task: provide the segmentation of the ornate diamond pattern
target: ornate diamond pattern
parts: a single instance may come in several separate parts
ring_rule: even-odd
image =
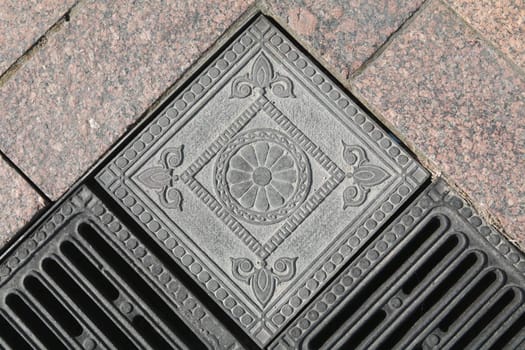
[[[249,334],[261,345],[267,345],[290,321],[367,241],[373,234],[426,179],[428,174],[327,76],[287,38],[264,17],[260,17],[245,30],[212,62],[196,76],[153,121],[98,174],[97,180],[164,250]]]

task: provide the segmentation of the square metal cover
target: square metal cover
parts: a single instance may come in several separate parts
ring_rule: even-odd
[[[428,177],[428,173],[415,161],[308,56],[264,16],[259,16],[248,26],[174,98],[170,104],[96,176],[97,181],[140,226],[157,241],[192,278],[260,345],[266,345],[382,226]]]

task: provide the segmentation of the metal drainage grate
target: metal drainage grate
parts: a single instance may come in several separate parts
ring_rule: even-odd
[[[7,261],[10,274],[1,278],[2,286],[0,309],[0,322],[5,325],[0,335],[4,346],[15,349],[34,348],[63,349],[77,348],[92,349],[98,348],[143,349],[147,348],[168,349],[241,348],[238,341],[186,287],[177,277],[171,267],[164,264],[86,188],[82,188],[79,193],[63,204],[45,225],[26,239]],[[55,228],[50,233],[45,227]]]
[[[139,128],[105,160],[100,168],[4,253],[0,261],[0,348],[16,349],[404,349],[525,348],[525,263],[523,255],[492,229],[440,180],[428,186],[428,174],[399,144],[287,36],[264,16],[256,16],[147,123]]]
[[[458,197],[451,193],[441,180],[429,188],[352,262],[335,280],[292,324],[272,345],[270,349],[393,349],[518,349],[525,347],[525,304],[524,300],[525,262],[522,255],[490,228]]]

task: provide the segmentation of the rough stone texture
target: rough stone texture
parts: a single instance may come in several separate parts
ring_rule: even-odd
[[[46,0],[42,1],[18,0],[0,0],[0,75],[13,63],[50,27],[75,3],[75,0]]]
[[[522,0],[447,0],[452,7],[468,22],[489,39],[520,66],[525,69],[525,2]]]
[[[43,207],[44,201],[30,186],[7,162],[0,158],[0,247],[4,245],[12,236],[16,232],[31,219],[35,212]]]
[[[248,1],[232,0],[221,2],[203,0],[189,3],[152,1],[135,6],[121,2],[100,2],[89,1],[80,5],[60,31],[50,36],[46,46],[27,62],[18,73],[0,89],[0,110],[5,117],[0,120],[0,148],[52,198],[56,198],[76,180],[147,108],[167,88],[216,40],[248,6]],[[271,7],[288,22],[289,26],[344,75],[359,67],[409,15],[423,1],[394,1],[387,6],[365,1],[349,4],[339,1],[335,4],[327,1],[302,3],[298,2],[275,2]]]
[[[509,237],[525,247],[525,236],[522,231],[525,224],[525,183],[523,177],[525,170],[525,95],[525,81],[504,59],[483,41],[442,3],[434,2],[421,13],[406,32],[394,40],[385,52],[356,79],[356,89],[376,109],[395,125],[401,133],[442,171],[465,190],[482,210],[492,213],[500,220]]]
[[[49,37],[47,45],[35,54],[0,90],[0,148],[45,192],[55,199],[65,191],[148,107],[164,91],[218,38],[247,7],[247,3],[242,1],[222,1],[221,6],[204,0],[188,2],[174,2],[155,1],[134,5],[130,2],[107,2],[89,1],[83,4],[72,14],[70,22],[65,23],[61,31]]]
[[[362,65],[387,39],[394,32],[419,8],[424,1],[420,0],[371,1],[367,0],[348,1],[336,0],[299,0],[287,1],[269,0],[270,10],[282,18],[289,27],[296,33],[300,35],[300,39],[311,47],[324,59],[331,64],[342,77],[346,77]]]

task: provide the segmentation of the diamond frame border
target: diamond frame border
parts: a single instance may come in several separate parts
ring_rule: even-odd
[[[256,337],[256,341],[263,345],[268,343],[290,318],[294,316],[303,303],[319,290],[319,284],[324,283],[345,260],[345,256],[357,248],[370,231],[382,223],[388,212],[394,210],[420,186],[428,177],[428,172],[409,156],[403,148],[395,144],[376,122],[370,117],[329,77],[308,57],[299,49],[274,25],[263,15],[257,13],[255,21],[234,40],[213,62],[209,64],[200,77],[182,91],[178,95],[142,132],[123,149],[97,176],[99,183],[123,203],[128,210],[132,210],[133,205],[125,205],[129,194],[121,185],[125,186],[122,174],[129,166],[130,162],[137,158],[145,150],[145,143],[154,143],[169,127],[171,123],[175,123],[203,93],[202,87],[195,89],[202,77],[206,77],[212,81],[219,81],[228,66],[227,57],[237,44],[247,43],[246,53],[255,45],[254,39],[261,41],[260,46],[271,44],[275,52],[280,52],[284,61],[304,79],[310,82],[311,87],[316,89],[318,96],[323,96],[326,102],[346,117],[342,122],[346,124],[348,128],[355,127],[387,157],[396,163],[402,170],[407,183],[398,185],[394,192],[389,195],[386,211],[383,207],[378,209],[379,215],[374,218],[369,215],[349,239],[339,243],[339,248],[333,252],[323,265],[310,275],[307,282],[294,287],[295,291],[277,310],[273,310],[265,317],[266,321],[265,328],[272,327],[272,336],[262,341]],[[253,321],[243,322],[228,309],[233,319],[251,334],[253,330]],[[216,297],[219,304],[224,308],[228,293],[217,299],[216,289],[205,285],[205,290]],[[148,225],[153,218],[149,214],[146,221],[138,214],[133,214],[141,224]],[[200,283],[197,274],[183,264],[190,275]],[[223,283],[219,280],[220,291],[225,291]],[[193,262],[200,259],[191,253]],[[157,220],[153,220],[154,226],[160,226]]]
[[[188,168],[181,176],[182,180],[237,237],[254,253],[263,259],[269,257],[279,246],[302,222],[312,212],[316,209],[325,198],[343,181],[345,174],[328,156],[305,135],[276,107],[265,96],[259,96],[256,101],[249,105],[233,123],[221,133],[211,145]],[[271,120],[277,123],[288,136],[298,143],[302,150],[317,161],[331,176],[302,204],[288,217],[267,242],[261,243],[236,219],[227,212],[212,194],[193,177],[219,152],[221,148],[237,135],[255,116],[259,111],[265,111]]]

